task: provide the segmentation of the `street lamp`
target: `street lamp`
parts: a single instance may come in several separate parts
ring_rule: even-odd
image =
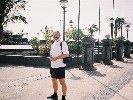
[[[59,1],[61,6],[63,9],[63,13],[64,17],[63,22],[63,41],[65,41],[65,11],[66,13],[65,8],[67,8],[68,0],[61,0]]]
[[[72,29],[73,25],[73,23],[72,19],[69,23],[69,24]]]
[[[113,40],[113,23],[114,19],[112,18],[110,19],[111,29],[111,37]]]
[[[130,26],[128,23],[126,26],[127,36],[127,41],[128,39],[128,33]]]

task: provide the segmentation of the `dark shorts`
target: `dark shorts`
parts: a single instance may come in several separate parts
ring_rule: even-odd
[[[65,67],[61,67],[57,68],[50,68],[50,73],[52,78],[61,79],[61,78],[65,78]]]

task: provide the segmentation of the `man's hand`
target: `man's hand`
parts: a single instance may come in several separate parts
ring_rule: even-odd
[[[53,58],[55,57],[50,57],[51,62],[52,61],[56,61],[57,59],[57,57]]]

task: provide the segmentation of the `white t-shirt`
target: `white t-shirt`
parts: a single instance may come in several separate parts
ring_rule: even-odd
[[[63,41],[62,44],[62,49],[61,51],[61,46],[60,45],[61,41],[57,42],[56,40],[52,45],[51,47],[50,54],[52,57],[56,57],[62,55],[62,51],[64,55],[65,54],[69,54],[69,52],[68,48],[67,43]],[[63,59],[58,59],[55,61],[51,61],[51,67],[54,68],[64,67],[67,65],[63,63]]]

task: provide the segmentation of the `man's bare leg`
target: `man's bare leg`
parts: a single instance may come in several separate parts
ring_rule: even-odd
[[[58,98],[57,92],[58,90],[58,83],[56,78],[52,78],[52,79],[53,84],[54,94],[46,98],[48,99],[52,99],[57,100]]]
[[[57,93],[58,89],[58,83],[56,78],[52,78],[53,86],[54,92]]]
[[[59,79],[60,83],[62,86],[62,91],[63,93],[62,98],[65,98],[61,100],[65,100],[66,92],[67,92],[67,88],[65,80],[65,78],[61,78],[63,79]]]

